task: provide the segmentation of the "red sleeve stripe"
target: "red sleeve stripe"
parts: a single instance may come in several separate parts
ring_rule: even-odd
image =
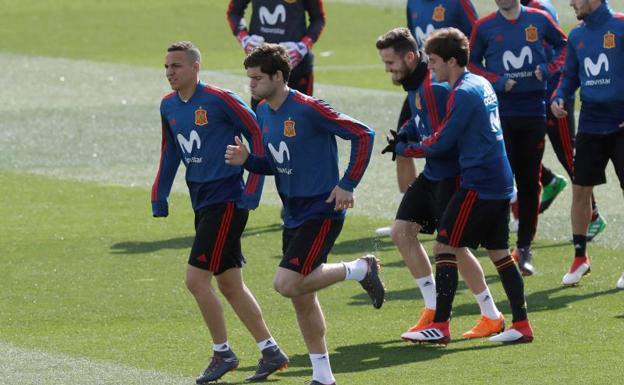
[[[619,20],[624,20],[624,13],[617,12],[613,14],[613,17]]]
[[[437,140],[439,136],[445,127],[450,117],[450,116],[454,102],[455,94],[455,89],[449,94],[446,109],[447,109],[446,114],[440,125],[438,130],[434,132],[430,137],[426,139],[421,142],[424,147],[431,147]],[[462,80],[456,87],[456,88],[460,86],[463,82]]]
[[[252,136],[253,143],[252,144],[252,149],[254,154],[260,156],[264,156],[264,149],[261,130],[256,121],[248,111],[243,107],[230,95],[225,91],[216,87],[206,86],[205,91],[219,97],[240,117]]]
[[[468,18],[471,25],[474,26],[477,20],[477,16],[475,12],[474,8],[470,2],[470,0],[461,0],[460,3],[465,13]]]
[[[299,93],[295,93],[295,97],[294,100],[310,107],[311,107],[325,118],[338,124],[348,131],[356,135],[358,144],[356,155],[356,158],[349,176],[352,180],[359,181],[362,177],[367,163],[370,144],[370,138],[366,131],[359,125],[351,120],[338,117],[334,112],[329,109],[317,100],[310,97],[305,97]]]
[[[162,133],[161,150],[161,154],[160,158],[159,165],[156,177],[152,187],[151,196],[151,201],[154,202],[158,200],[158,191],[160,176],[163,164],[164,159],[164,155],[167,144],[165,129],[166,129],[164,123],[161,127]]]
[[[439,123],[439,112],[438,114],[436,99],[432,84],[432,75],[430,71],[428,71],[428,75],[425,80],[424,85],[424,90],[426,102],[427,111],[430,118],[432,132],[434,132],[438,129]]]
[[[426,156],[426,153],[424,149],[422,148],[410,148],[405,150],[405,156],[410,157],[421,158]]]
[[[323,24],[318,32],[318,36],[317,34],[316,39],[317,41],[320,37],[325,27],[326,21],[325,23],[326,18],[324,8],[323,0],[318,0],[318,4],[321,18],[324,20]],[[311,45],[310,48],[312,47]]]
[[[255,192],[260,179],[259,175],[251,173],[250,173],[247,179],[244,191],[246,194],[250,194]]]
[[[547,65],[548,70],[552,73],[555,73],[561,71],[563,64],[564,66],[566,56],[567,54],[567,47],[563,47],[563,48],[559,56],[554,60]]]

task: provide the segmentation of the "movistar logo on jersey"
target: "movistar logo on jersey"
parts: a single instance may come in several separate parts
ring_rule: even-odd
[[[201,140],[196,130],[192,130],[189,135],[189,138],[187,139],[181,134],[177,134],[177,139],[179,143],[183,153],[186,155],[191,155],[195,147],[199,150],[201,147]],[[202,163],[202,157],[185,156],[186,163]]]
[[[268,143],[268,147],[276,163],[282,165],[285,160],[290,161],[290,153],[286,143],[284,141],[280,141],[278,149],[275,148],[272,143]],[[290,168],[277,166],[276,168],[279,173],[283,174],[292,175],[292,169]]]
[[[414,35],[417,41],[419,46],[422,46],[423,43],[426,39],[429,34],[435,30],[434,26],[432,24],[428,24],[423,31],[420,26],[416,26],[414,31]]]
[[[530,47],[526,46],[521,49],[519,56],[517,56],[510,50],[505,51],[502,58],[504,67],[506,71],[510,71],[512,69],[521,69],[525,64],[528,60],[528,64],[532,64],[533,60],[533,56]]]
[[[609,72],[609,62],[607,57],[605,53],[601,53],[598,57],[595,63],[588,56],[584,60],[584,66],[587,77],[596,76],[602,71],[603,67],[605,72]]]
[[[605,53],[601,53],[595,62],[589,57],[585,57],[584,62],[583,61],[585,72],[588,78],[595,77],[599,75],[603,72],[609,72],[610,67],[607,55]],[[596,79],[586,80],[584,84],[587,86],[602,85],[607,85],[611,83],[611,78],[600,78]]]
[[[266,24],[273,25],[277,24],[278,21],[282,23],[286,22],[286,7],[282,4],[278,4],[272,13],[266,6],[260,7],[259,12],[259,17],[262,24]]]

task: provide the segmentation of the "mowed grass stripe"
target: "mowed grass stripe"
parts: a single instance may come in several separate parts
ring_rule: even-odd
[[[32,349],[27,349],[0,342],[0,384],[7,385],[38,385],[42,384],[75,385],[147,385],[156,384],[179,385],[188,385],[194,383],[194,378],[164,373],[153,370],[139,369],[111,362],[93,360],[83,357],[75,357],[63,354],[45,352]]]

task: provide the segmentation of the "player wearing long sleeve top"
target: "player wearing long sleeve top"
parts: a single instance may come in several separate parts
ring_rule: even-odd
[[[558,117],[570,116],[570,111],[565,110],[564,101],[580,87],[581,109],[579,119],[574,162],[573,194],[571,216],[575,256],[568,272],[564,275],[562,283],[566,285],[575,285],[589,272],[591,263],[586,249],[588,226],[592,218],[590,201],[594,186],[606,183],[605,168],[610,159],[613,164],[621,185],[624,190],[624,14],[612,12],[606,1],[594,0],[572,0],[570,4],[581,21],[570,33],[568,54],[558,88],[555,92],[551,106],[554,115]]]
[[[439,28],[452,27],[460,29],[466,36],[470,36],[474,24],[479,17],[471,0],[408,0],[406,5],[407,27],[416,40],[417,46],[422,47],[427,36],[432,31]],[[416,167],[412,159],[397,156],[396,161],[397,179],[400,193],[404,194],[417,175]],[[397,125],[397,131],[411,118],[411,108],[408,98],[406,98],[401,109]],[[376,233],[380,235],[390,235],[390,226],[377,229]]]
[[[541,193],[540,174],[546,128],[545,93],[548,79],[559,72],[565,58],[567,38],[547,12],[522,6],[519,0],[496,0],[499,10],[477,21],[470,39],[470,70],[487,78],[493,85],[498,97],[501,122],[505,138],[506,149],[517,187],[518,219],[518,238],[514,255],[524,275],[534,274],[531,246],[537,227]],[[549,62],[553,49],[555,53]]]
[[[241,236],[247,222],[249,210],[258,206],[263,180],[262,176],[250,174],[245,185],[241,167],[224,164],[222,154],[228,145],[242,134],[246,137],[255,153],[262,154],[263,149],[260,129],[256,122],[254,113],[233,93],[198,81],[202,53],[189,41],[173,43],[168,49],[165,61],[166,77],[174,91],[162,100],[160,108],[162,127],[161,158],[151,194],[152,212],[155,217],[168,217],[167,199],[180,162],[186,166],[186,179],[195,216],[195,236],[188,260],[185,278],[186,287],[193,294],[213,341],[213,355],[206,369],[196,380],[197,385],[216,381],[239,365],[239,360],[229,346],[221,302],[212,286],[213,276],[219,288],[256,341],[262,355],[255,374],[249,377],[250,381],[264,380],[272,373],[287,366],[288,358],[280,349],[271,335],[263,319],[259,305],[243,281],[241,270],[245,262],[241,246]]]
[[[380,308],[384,302],[385,290],[378,274],[379,262],[375,256],[368,255],[346,263],[327,263],[327,257],[342,228],[346,209],[354,207],[353,190],[361,180],[369,161],[373,144],[374,132],[364,124],[334,110],[322,101],[290,89],[287,84],[290,73],[287,52],[281,45],[263,44],[251,52],[244,63],[249,78],[252,97],[267,101],[258,107],[258,120],[264,134],[265,156],[252,156],[237,137],[235,145],[228,146],[225,156],[225,163],[241,165],[254,172],[274,175],[278,192],[285,208],[282,242],[282,258],[275,276],[273,286],[279,293],[292,301],[312,364],[312,384],[335,384],[335,379],[331,370],[325,337],[326,326],[316,291],[345,280],[357,280],[370,297],[375,308]],[[343,176],[339,177],[336,136],[349,140],[351,144],[351,154],[348,166]]]
[[[241,43],[247,54],[262,42],[283,44],[289,53],[289,58],[292,71],[289,81],[289,87],[309,95],[313,94],[313,64],[314,58],[312,48],[319,38],[324,28],[326,20],[323,4],[323,0],[292,0],[286,1],[264,0],[230,0],[227,12],[228,23],[233,33]],[[251,1],[252,7],[249,28],[245,21],[245,11]],[[254,111],[257,105],[257,101],[251,100]]]
[[[457,260],[464,257],[458,252],[463,248],[485,247],[498,272],[512,309],[513,319],[511,328],[490,338],[492,342],[532,342],[533,332],[527,317],[522,278],[509,253],[508,238],[509,200],[513,191],[511,169],[506,156],[502,129],[499,120],[497,96],[489,81],[482,77],[468,72],[469,44],[467,37],[456,28],[445,28],[433,32],[426,42],[425,50],[429,57],[429,68],[434,71],[439,81],[447,81],[453,86],[447,103],[446,114],[439,129],[417,143],[398,142],[394,148],[397,153],[417,157],[428,157],[441,156],[457,146],[461,171],[461,189],[454,194],[445,210],[439,225],[433,250],[435,254],[437,307],[431,324],[420,330],[404,334],[404,338],[414,341],[447,344],[450,340],[449,322],[458,278]]]

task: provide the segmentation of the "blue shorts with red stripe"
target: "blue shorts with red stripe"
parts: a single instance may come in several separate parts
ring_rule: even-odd
[[[201,269],[210,271],[218,275],[231,268],[241,268],[245,262],[241,249],[241,236],[248,220],[248,209],[238,209],[234,201],[206,206],[195,213],[195,224],[196,234],[189,258],[188,264]]]
[[[508,225],[510,212],[509,199],[497,200],[491,200],[479,199],[476,191],[462,189],[453,195],[441,219],[436,240],[441,243],[453,247],[469,247],[475,249],[481,246],[489,250],[508,249],[509,243],[509,229]]]
[[[341,231],[345,219],[318,218],[305,221],[303,224],[295,228],[284,228],[282,236],[282,246],[283,256],[279,266],[299,273],[305,275],[309,274],[320,265],[327,262],[327,257]]]

